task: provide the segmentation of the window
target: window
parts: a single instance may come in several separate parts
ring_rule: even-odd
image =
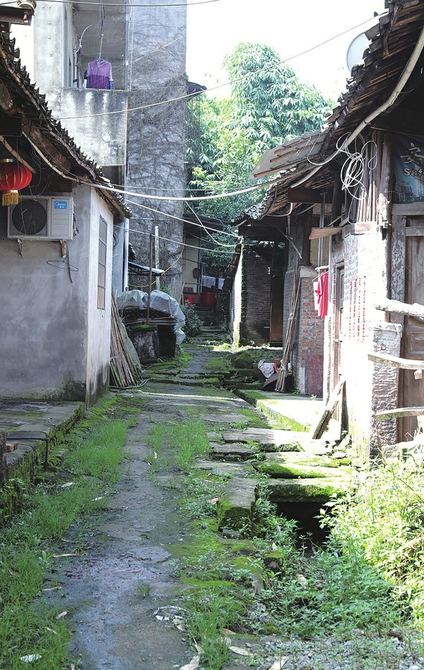
[[[98,309],[105,309],[106,279],[106,270],[107,248],[107,222],[100,216],[99,229],[99,242],[98,265],[98,279],[97,302]]]

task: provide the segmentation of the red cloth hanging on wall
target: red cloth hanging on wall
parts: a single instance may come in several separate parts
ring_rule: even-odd
[[[327,315],[328,307],[328,279],[329,281],[328,271],[320,275],[318,279],[317,284],[315,291],[317,296],[318,310],[318,317],[323,318]]]

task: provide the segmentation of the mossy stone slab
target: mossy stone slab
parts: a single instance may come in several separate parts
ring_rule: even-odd
[[[257,481],[253,479],[234,477],[227,484],[223,495],[218,502],[218,524],[219,528],[227,527],[238,530],[250,524],[252,520],[252,516],[256,498],[256,489]]]
[[[240,463],[215,460],[214,461],[206,459],[196,459],[195,464],[196,467],[204,471],[208,471],[212,474],[222,477],[252,477],[256,472],[252,466],[245,463]]]
[[[301,441],[305,439],[305,433],[286,430],[279,430],[255,428],[248,428],[244,430],[223,431],[223,436],[224,442],[253,442],[259,444],[263,450],[283,451],[284,450],[298,451],[302,450]]]
[[[236,460],[241,461],[248,460],[258,453],[258,449],[254,447],[236,443],[232,443],[230,444],[212,444],[212,455],[211,453],[212,459],[232,461]]]
[[[269,489],[271,501],[276,503],[281,502],[323,503],[346,493],[350,487],[351,479],[349,478],[336,477],[329,479],[291,479],[275,478],[267,480],[267,486]]]
[[[351,468],[340,465],[329,457],[301,453],[277,453],[267,454],[265,460],[255,465],[257,470],[274,478],[285,478],[289,479],[300,478],[312,478],[331,479],[335,477],[342,477],[346,478],[351,477],[353,472]]]

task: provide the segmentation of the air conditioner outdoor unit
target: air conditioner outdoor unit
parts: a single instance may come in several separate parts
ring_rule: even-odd
[[[21,196],[19,204],[8,207],[8,238],[15,239],[59,240],[71,240],[73,236],[73,199],[69,197],[43,197]]]

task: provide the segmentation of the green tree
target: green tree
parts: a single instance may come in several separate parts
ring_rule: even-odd
[[[291,68],[280,61],[278,54],[268,46],[257,44],[242,43],[223,61],[231,82],[231,96],[226,99],[215,99],[202,94],[191,102],[191,127],[197,129],[189,141],[188,158],[191,169],[189,188],[191,193],[207,195],[228,193],[249,186],[248,177],[259,158],[265,151],[291,138],[320,127],[332,104],[314,87],[302,83]],[[252,193],[214,200],[202,201],[195,206],[199,213],[229,222],[250,205],[260,200],[263,192],[253,191]]]

